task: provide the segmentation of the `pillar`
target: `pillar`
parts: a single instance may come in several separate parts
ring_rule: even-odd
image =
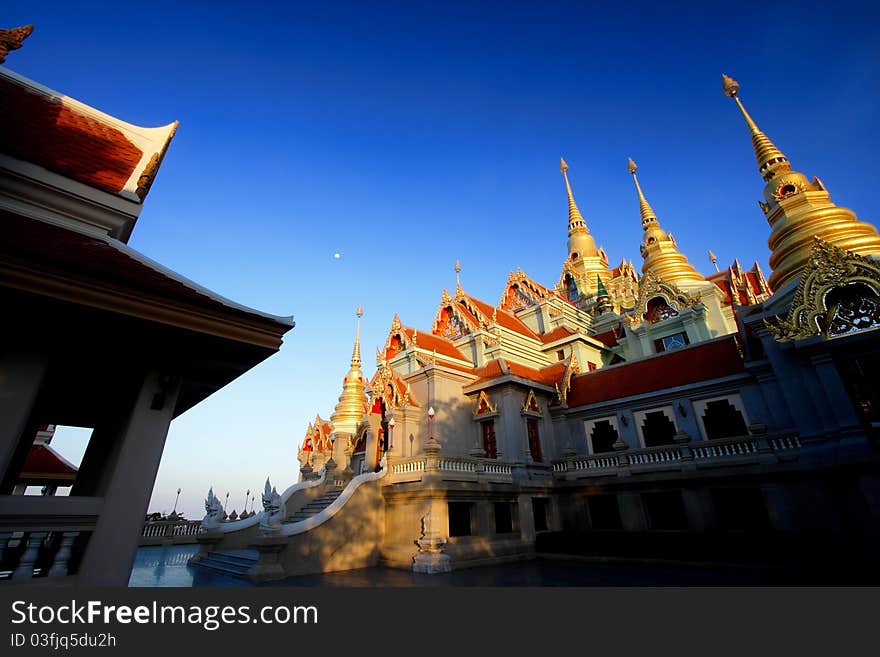
[[[15,486],[20,467],[23,462],[31,443],[27,442],[26,434],[32,421],[31,417],[48,365],[48,357],[42,354],[14,352],[6,354],[0,361],[0,479],[2,483],[0,494],[9,494]]]
[[[180,387],[179,382],[170,383],[157,372],[151,372],[145,376],[128,415],[119,425],[112,444],[108,445],[111,451],[103,462],[103,472],[95,479],[98,489],[94,492],[105,500],[79,569],[80,584],[91,586],[127,586],[143,523]]]

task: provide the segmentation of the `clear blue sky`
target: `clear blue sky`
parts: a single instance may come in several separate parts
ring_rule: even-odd
[[[592,231],[615,263],[623,256],[640,266],[638,205],[624,162],[631,155],[640,166],[640,181],[662,224],[699,269],[709,273],[708,248],[725,264],[758,260],[768,275],[767,225],[757,205],[762,189],[746,129],[733,104],[720,93],[722,71],[740,80],[742,98],[760,126],[803,174],[820,176],[836,201],[876,224],[880,202],[873,179],[878,147],[880,40],[877,3],[736,2],[713,9],[713,3],[427,2],[26,2],[5,0],[0,13],[4,27],[35,22],[36,30],[23,49],[9,54],[7,67],[125,120],[147,126],[181,122],[130,243],[134,248],[219,293],[260,310],[297,317],[280,353],[173,422],[150,509],[170,511],[177,487],[183,488],[179,509],[198,517],[209,484],[240,511],[245,489],[260,490],[267,474],[280,489],[296,477],[295,450],[315,412],[330,417],[350,358],[356,305],[362,302],[365,369],[372,375],[374,346],[383,344],[394,311],[406,323],[429,329],[443,287],[455,288],[454,261],[461,259],[463,286],[472,294],[496,303],[509,270],[518,267],[549,286],[557,281],[565,251],[567,208],[557,159],[566,157],[577,201]],[[78,459],[77,437],[58,439],[60,451]]]

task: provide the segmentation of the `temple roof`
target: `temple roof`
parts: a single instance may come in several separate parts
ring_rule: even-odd
[[[154,128],[146,128],[127,123],[19,75],[0,66],[0,104],[3,108],[3,121],[6,126],[15,126],[14,130],[0,130],[0,153],[37,166],[70,179],[138,203],[142,202],[161,163],[162,158],[177,127],[177,122]]]
[[[560,361],[540,369],[533,368],[502,358],[498,358],[479,368],[475,368],[473,373],[479,378],[473,383],[477,384],[493,380],[501,377],[510,375],[544,385],[552,387],[561,380],[565,372],[567,365],[567,361]]]
[[[623,364],[604,367],[572,378],[568,401],[569,408],[606,401],[615,400],[742,373],[746,370],[734,335],[717,339]]]
[[[280,317],[260,312],[233,302],[163,267],[124,244],[107,236],[87,234],[0,210],[0,221],[5,229],[0,232],[0,268],[8,284],[20,289],[198,331],[236,339],[276,349],[280,346],[282,335],[295,325],[292,317]]]
[[[49,446],[44,444],[36,444],[31,446],[28,453],[19,478],[20,483],[30,483],[30,485],[37,485],[47,483],[70,485],[75,479],[78,471],[77,467],[73,465]]]

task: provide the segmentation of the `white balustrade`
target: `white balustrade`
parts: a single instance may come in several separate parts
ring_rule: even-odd
[[[799,439],[796,435],[789,436],[777,437],[769,439],[769,444],[774,451],[785,451],[795,449],[799,449],[801,446]]]
[[[682,457],[679,448],[674,448],[637,452],[633,452],[629,454],[630,462],[635,465],[650,465],[681,461]]]

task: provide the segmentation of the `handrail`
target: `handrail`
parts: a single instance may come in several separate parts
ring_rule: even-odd
[[[265,511],[262,511],[243,520],[228,521],[220,523],[218,529],[225,534],[244,530],[259,525],[260,521],[265,517]],[[286,505],[287,501],[292,497],[294,493],[323,484],[327,473],[326,468],[321,468],[320,475],[316,480],[309,480],[295,483],[290,486],[280,495],[282,502]]]
[[[292,536],[304,533],[326,522],[336,515],[361,485],[378,480],[386,476],[388,470],[387,459],[384,455],[381,462],[382,469],[378,472],[370,472],[358,475],[353,478],[342,492],[332,503],[315,515],[298,522],[283,524],[281,531],[276,535],[287,536]]]

